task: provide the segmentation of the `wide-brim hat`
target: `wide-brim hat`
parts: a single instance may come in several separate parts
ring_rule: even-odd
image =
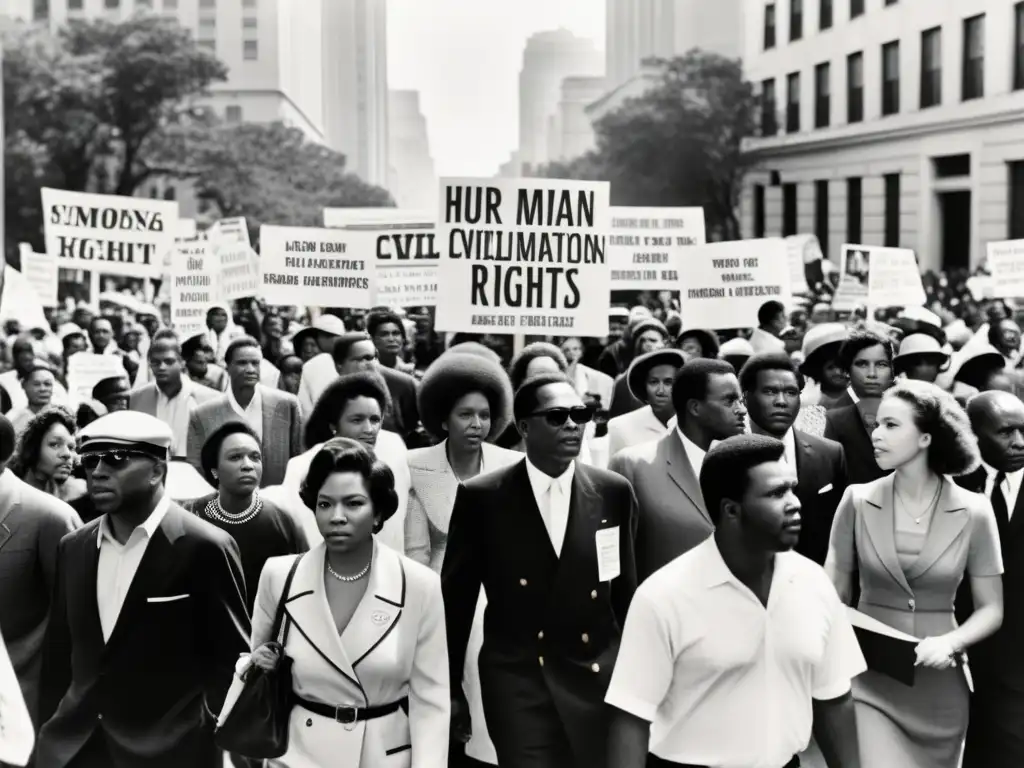
[[[900,344],[898,352],[894,358],[895,362],[909,357],[920,356],[928,356],[937,358],[943,363],[949,360],[949,356],[943,349],[939,341],[931,334],[919,332],[907,335]]]
[[[804,360],[800,367],[801,374],[807,375],[816,368],[820,360],[835,356],[848,335],[849,331],[848,327],[841,323],[823,323],[812,327],[805,333],[801,349]]]
[[[704,357],[712,359],[718,357],[720,349],[720,344],[717,334],[710,330],[697,328],[690,328],[681,330],[676,339],[676,343],[679,344],[687,337],[696,337],[701,345]]]
[[[954,380],[965,381],[970,380],[984,371],[1001,369],[1006,367],[1006,359],[995,348],[988,344],[984,344],[977,347],[964,356],[955,367],[955,370],[951,370]]]
[[[755,353],[754,348],[748,340],[738,336],[723,343],[719,350],[719,356],[724,359],[730,357],[743,357],[747,358],[752,357]]]
[[[652,351],[639,356],[632,361],[626,374],[626,380],[628,388],[635,398],[643,403],[647,403],[646,386],[645,387],[646,378],[652,368],[661,365],[672,365],[678,370],[688,361],[685,354],[679,350],[667,348]]]
[[[292,339],[293,345],[296,350],[300,349],[304,339],[309,336],[324,333],[332,336],[339,337],[343,335],[347,332],[344,321],[334,315],[322,315],[314,321],[313,325],[302,329],[292,335]]]

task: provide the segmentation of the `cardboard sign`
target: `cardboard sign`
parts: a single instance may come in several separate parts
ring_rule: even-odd
[[[681,280],[681,315],[684,328],[724,329],[758,327],[757,311],[766,301],[775,300],[789,306],[792,300],[789,279],[787,243],[781,238],[713,243],[689,248],[686,255],[686,265]]]
[[[841,249],[840,270],[840,278],[831,306],[834,311],[849,312],[859,305],[866,305],[868,301],[868,286],[870,267],[871,246],[867,246],[844,244]]]
[[[212,305],[221,302],[221,294],[218,270],[208,242],[194,242],[177,246],[172,258],[171,281],[171,324],[178,332],[181,338],[188,338],[206,330],[206,313]]]
[[[370,233],[347,230],[273,226],[263,225],[260,230],[261,262],[260,294],[269,304],[355,308],[367,309],[373,307],[374,271],[372,258],[374,238]]]
[[[607,239],[610,222],[609,183],[542,179],[442,179],[438,237],[441,254],[435,327],[438,331],[589,336],[607,336],[610,271],[607,255]]]
[[[996,298],[1009,298],[1024,297],[1024,240],[991,242],[987,244],[987,256],[988,266],[992,279],[992,296]]]
[[[792,293],[807,293],[810,289],[807,283],[805,266],[822,260],[823,256],[818,238],[814,235],[793,235],[785,238],[788,251],[790,275],[790,285]]]
[[[42,307],[56,307],[58,303],[58,268],[56,258],[49,254],[34,253],[30,244],[20,243],[19,248],[21,260],[21,272],[31,285]]]
[[[227,241],[236,244],[243,244],[247,246],[251,246],[249,231],[245,217],[235,217],[219,220],[213,224],[207,232],[207,237],[211,240],[218,240]]]
[[[678,288],[679,274],[685,262],[685,247],[705,244],[705,225],[703,209],[698,207],[662,208],[640,207],[611,207],[611,226],[608,242],[608,256],[610,265],[612,290],[674,290]]]
[[[91,399],[94,386],[104,379],[119,376],[128,377],[120,356],[114,355],[104,355],[86,352],[77,352],[70,357],[67,362],[69,394],[75,403]]]
[[[883,247],[871,247],[869,251],[868,304],[873,307],[892,307],[923,306],[927,300],[921,277],[920,269],[914,251],[910,249]]]
[[[214,268],[219,270],[221,286],[221,300],[226,302],[259,296],[260,290],[260,258],[248,243],[230,239],[211,242],[214,259]]]
[[[324,208],[324,226],[328,228],[348,228],[354,226],[367,226],[389,224],[396,224],[407,225],[411,223],[418,223],[434,225],[436,221],[436,212],[431,210],[416,210],[379,207],[381,208]]]
[[[95,194],[42,188],[42,201],[47,253],[56,257],[59,267],[90,270],[139,278],[161,278],[165,262],[179,234],[178,203],[154,199]]]

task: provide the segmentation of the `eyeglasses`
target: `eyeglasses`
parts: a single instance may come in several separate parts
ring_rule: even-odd
[[[530,417],[543,416],[551,427],[562,427],[566,422],[570,417],[575,425],[582,425],[591,421],[594,415],[594,409],[586,406],[578,406],[569,408],[552,408],[544,411],[540,411],[530,414]]]
[[[94,471],[102,461],[109,467],[113,469],[120,469],[125,465],[134,457],[150,457],[150,454],[137,451],[119,449],[105,452],[95,452],[82,454],[80,458],[82,466],[88,471]]]

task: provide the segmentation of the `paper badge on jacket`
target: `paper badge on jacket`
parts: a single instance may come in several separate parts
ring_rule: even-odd
[[[371,621],[375,624],[379,626],[386,624],[390,618],[390,614],[385,611],[374,611],[371,616]]]
[[[599,582],[610,581],[621,574],[620,557],[620,532],[618,526],[598,530],[595,535],[597,555]]]

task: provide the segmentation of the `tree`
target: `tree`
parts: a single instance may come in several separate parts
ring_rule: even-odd
[[[737,212],[743,177],[752,162],[742,151],[742,140],[756,134],[757,100],[749,83],[743,82],[741,62],[695,49],[681,57],[650,62],[662,68],[661,82],[641,95],[630,100],[595,123],[596,151],[568,163],[545,167],[539,174],[550,177],[557,172],[569,172],[568,178],[599,178],[611,181],[612,204],[646,206],[703,206],[710,238],[737,239],[741,236]]]

